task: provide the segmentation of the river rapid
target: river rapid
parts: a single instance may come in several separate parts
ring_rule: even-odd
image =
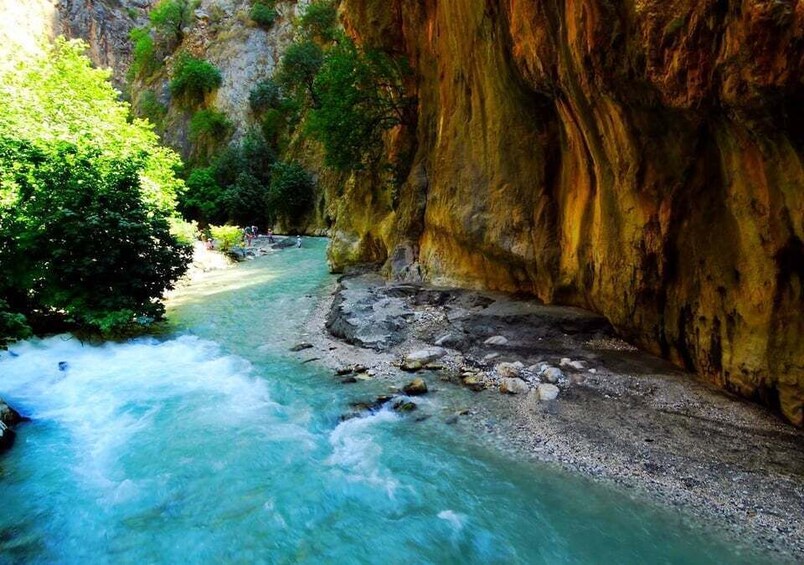
[[[436,417],[421,423],[388,411],[340,422],[351,401],[382,393],[380,383],[345,387],[313,362],[304,364],[287,349],[302,338],[303,323],[332,284],[324,259],[325,240],[307,240],[303,249],[290,249],[225,270],[207,273],[169,299],[170,330],[164,336],[95,346],[65,335],[23,342],[0,354],[0,396],[33,420],[19,427],[16,446],[0,457],[0,563],[755,563],[763,560],[685,517],[548,466],[513,460]],[[437,393],[425,402],[440,402]]]

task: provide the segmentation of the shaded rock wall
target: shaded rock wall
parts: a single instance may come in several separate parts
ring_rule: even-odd
[[[531,293],[548,302],[579,305],[606,315],[623,335],[730,390],[779,409],[792,423],[804,424],[804,138],[804,4],[795,1],[653,0],[617,3],[606,0],[469,0],[406,2],[399,0],[347,0],[344,4],[345,25],[356,38],[407,55],[416,75],[411,87],[419,100],[416,126],[389,137],[389,151],[404,144],[416,150],[409,180],[392,199],[368,179],[355,179],[337,205],[331,261],[336,270],[349,262],[384,260],[390,276],[421,276],[435,282]]]

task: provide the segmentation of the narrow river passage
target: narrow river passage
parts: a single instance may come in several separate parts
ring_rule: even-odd
[[[0,355],[0,396],[33,419],[19,428],[17,445],[0,457],[0,563],[745,563],[763,561],[678,515],[544,465],[513,461],[475,440],[471,431],[434,417],[422,423],[388,412],[339,422],[350,401],[382,393],[388,384],[339,385],[330,373],[287,352],[301,337],[302,325],[321,295],[332,289],[324,258],[325,240],[307,240],[305,249],[289,249],[227,270],[210,273],[172,298],[168,308],[173,327],[167,336],[91,347],[65,335],[18,344]],[[58,362],[67,361],[67,371],[59,372]],[[439,392],[427,401],[439,403]]]

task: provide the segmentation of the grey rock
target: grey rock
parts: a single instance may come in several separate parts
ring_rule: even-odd
[[[406,355],[401,368],[404,370],[412,371],[420,369],[429,363],[438,359],[446,355],[446,350],[440,347],[432,347],[413,352]]]
[[[540,378],[547,383],[554,384],[564,379],[564,375],[562,371],[555,367],[548,367],[539,374]]]
[[[290,348],[291,353],[292,352],[297,352],[308,349],[313,348],[313,345],[309,343],[305,342],[300,342],[302,343],[297,344]]]
[[[489,338],[484,341],[484,345],[499,346],[503,346],[508,344],[508,339],[501,335],[497,335]]]
[[[517,394],[527,394],[529,390],[527,383],[517,378],[502,378],[500,385],[500,393]]]
[[[558,397],[559,393],[559,388],[552,384],[540,384],[538,387],[539,400],[543,401],[547,401],[554,400]]]

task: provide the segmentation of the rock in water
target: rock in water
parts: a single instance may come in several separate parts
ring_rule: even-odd
[[[15,437],[15,433],[4,423],[0,420],[0,452],[9,449],[13,445]]]
[[[22,416],[13,409],[0,398],[0,421],[7,426],[11,426],[16,424],[22,421]]]
[[[518,378],[502,378],[500,386],[500,393],[517,394],[527,394],[529,390],[528,386],[525,382]]]
[[[314,346],[311,344],[306,342],[302,342],[290,348],[291,353],[292,352],[298,352],[303,350],[312,348]]]
[[[420,369],[429,363],[438,359],[447,354],[446,350],[440,347],[431,347],[429,348],[413,352],[406,356],[401,367],[403,370],[410,371],[414,371]]]
[[[559,388],[552,384],[539,384],[538,389],[539,399],[543,401],[555,400],[559,394]]]
[[[412,381],[403,387],[403,392],[410,396],[416,396],[425,394],[429,391],[426,383],[422,378],[417,378]]]

